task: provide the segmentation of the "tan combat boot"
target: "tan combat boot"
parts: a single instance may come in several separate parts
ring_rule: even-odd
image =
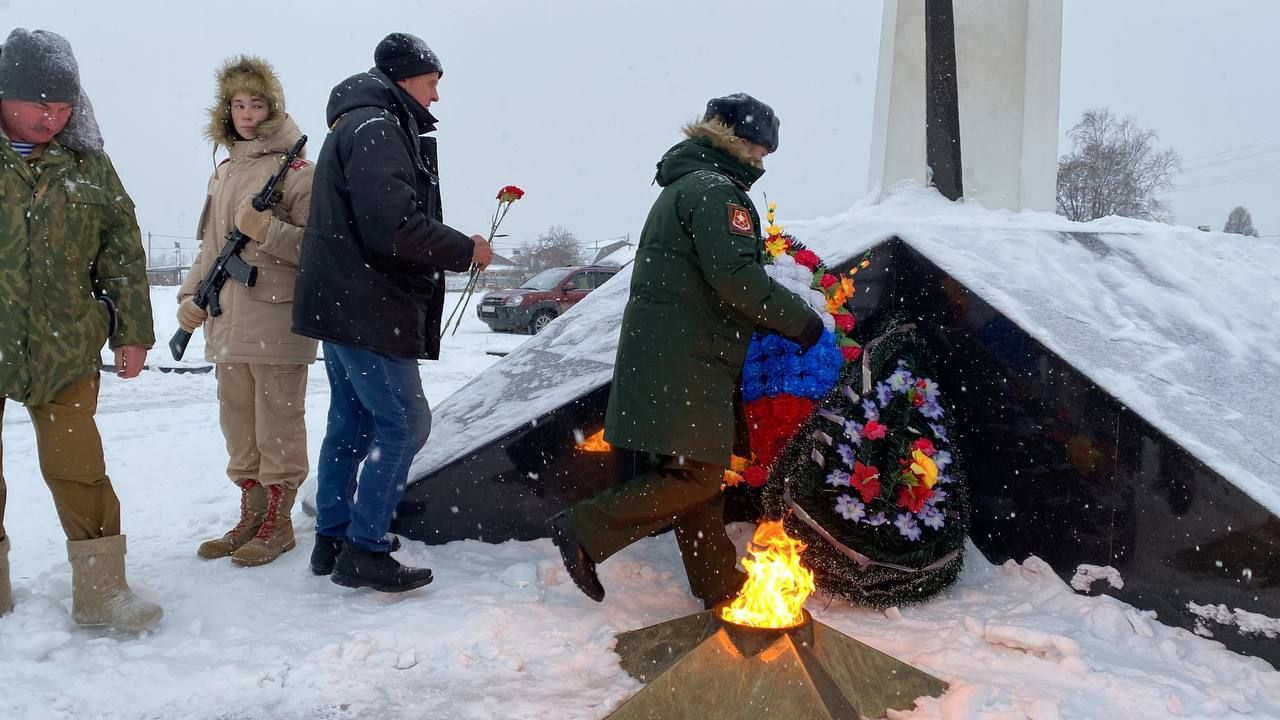
[[[12,601],[8,557],[10,546],[10,542],[7,536],[0,539],[0,615],[3,615],[11,611],[13,606]]]
[[[296,544],[291,519],[291,513],[297,490],[275,485],[263,488],[267,496],[266,509],[261,524],[255,536],[232,554],[232,563],[242,566],[257,566],[272,562],[283,553],[294,548]]]
[[[254,480],[246,480],[240,485],[241,493],[240,516],[239,522],[222,537],[206,541],[200,545],[197,551],[198,556],[205,559],[216,559],[226,557],[250,541],[258,532],[267,508],[267,491]]]
[[[159,606],[136,596],[126,583],[124,559],[126,545],[125,536],[118,535],[89,540],[67,542],[68,555],[72,568],[73,619],[80,625],[103,625],[125,632],[142,632],[155,626],[163,618],[163,611]]]

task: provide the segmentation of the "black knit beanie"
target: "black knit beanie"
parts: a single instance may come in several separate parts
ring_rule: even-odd
[[[80,96],[80,83],[77,63],[69,43],[64,37],[52,32],[41,30],[30,31],[17,27],[9,35],[0,52],[0,98],[22,101],[76,103]]]
[[[387,35],[377,46],[374,53],[375,66],[393,80],[400,80],[436,72],[443,74],[442,66],[438,57],[426,44],[422,39],[410,34],[397,32]]]

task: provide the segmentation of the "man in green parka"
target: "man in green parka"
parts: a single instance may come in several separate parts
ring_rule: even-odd
[[[148,629],[161,620],[161,607],[137,597],[125,581],[119,502],[106,475],[103,448],[94,417],[98,399],[101,346],[110,341],[119,375],[130,379],[140,372],[154,337],[144,255],[132,204],[105,152],[92,109],[80,88],[77,62],[66,39],[50,31],[14,29],[0,50],[0,414],[8,399],[27,406],[35,431],[41,468],[65,533],[72,570],[72,612],[75,622],[133,632]],[[7,556],[11,543],[3,528],[5,481],[0,475],[0,615],[12,608]]]
[[[735,569],[736,553],[724,530],[722,480],[737,436],[735,398],[749,340],[755,327],[770,329],[792,338],[806,350],[819,340],[824,325],[802,299],[775,283],[764,271],[759,216],[747,192],[764,172],[762,158],[778,148],[778,120],[770,107],[748,95],[737,94],[709,101],[703,120],[685,127],[686,139],[669,149],[658,164],[656,182],[664,188],[645,222],[634,263],[629,302],[625,308],[605,426],[605,439],[613,445],[639,452],[647,467],[633,479],[552,517],[549,528],[571,577],[582,591],[597,602],[605,596],[594,566],[628,545],[667,526],[674,528],[693,594],[709,607],[736,594],[744,577]]]

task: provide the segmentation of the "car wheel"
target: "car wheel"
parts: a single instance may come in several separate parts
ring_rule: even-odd
[[[556,315],[552,310],[543,310],[534,314],[530,321],[529,327],[529,331],[531,335],[537,334],[547,326],[551,321],[555,319]]]

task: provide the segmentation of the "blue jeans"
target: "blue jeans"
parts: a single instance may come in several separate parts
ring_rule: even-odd
[[[318,462],[317,517],[316,534],[332,538],[344,538],[348,543],[365,550],[384,552],[390,548],[386,535],[406,487],[410,466],[417,452],[425,445],[431,426],[431,412],[424,395],[417,361],[327,342],[323,344],[324,359],[331,390],[327,427]]]

